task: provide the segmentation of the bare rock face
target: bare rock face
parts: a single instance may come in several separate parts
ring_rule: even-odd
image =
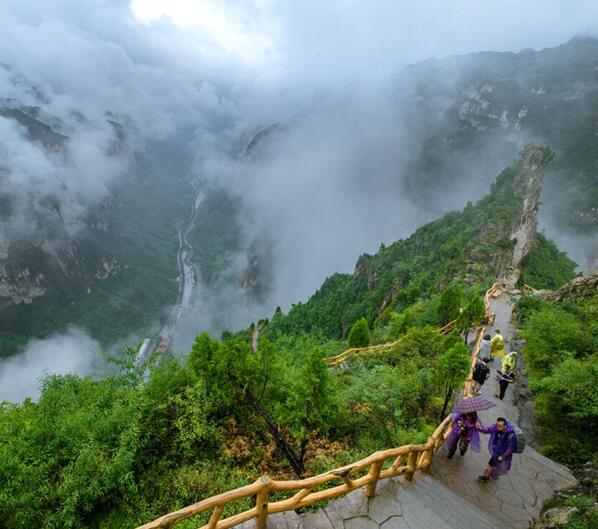
[[[21,270],[12,277],[0,262],[0,309],[4,306],[23,303],[28,304],[32,303],[34,298],[38,297],[44,294],[46,290],[45,285],[45,279],[42,273],[32,273],[27,267]]]
[[[553,508],[546,511],[541,518],[536,521],[533,526],[533,529],[556,529],[563,528],[568,523],[571,518],[578,510],[576,507],[561,507],[559,508]]]
[[[557,302],[570,298],[585,298],[594,296],[598,291],[598,272],[595,272],[585,277],[578,277],[566,284],[556,291],[547,296]]]
[[[552,158],[551,150],[543,146],[530,145],[525,148],[521,155],[520,163],[512,177],[513,183],[518,194],[522,201],[522,206],[519,218],[514,220],[511,238],[514,242],[514,246],[509,257],[506,269],[502,271],[499,281],[508,289],[513,289],[519,277],[519,266],[524,258],[530,251],[536,234],[537,222],[537,213],[543,178],[544,168]]]

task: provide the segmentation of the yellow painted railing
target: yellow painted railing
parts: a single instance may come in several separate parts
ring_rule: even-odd
[[[376,353],[392,349],[401,342],[401,337],[395,341],[387,343],[361,347],[356,347],[348,349],[337,355],[328,358],[327,361],[332,368],[354,356],[362,355],[366,355],[370,353]],[[485,321],[492,325],[495,315],[491,313],[489,307],[489,297],[493,295],[498,289],[498,285],[496,282],[485,294],[484,298],[485,316]],[[453,320],[438,330],[443,335],[450,333],[455,327],[457,320]]]
[[[407,480],[412,481],[415,471],[427,469],[431,464],[434,455],[450,435],[452,421],[450,415],[440,423],[425,444],[412,444],[376,452],[361,460],[316,476],[297,480],[273,480],[267,476],[263,476],[253,483],[203,500],[199,502],[163,516],[137,529],[161,529],[170,528],[193,516],[210,512],[209,521],[199,529],[227,529],[251,519],[256,519],[256,529],[265,529],[268,515],[282,512],[295,510],[338,497],[358,488],[365,488],[365,495],[373,498],[378,480],[403,475]],[[221,519],[224,510],[229,504],[255,497],[255,506],[241,513]],[[493,323],[494,315],[490,312],[489,299],[499,290],[496,283],[485,294],[484,301],[488,322]],[[484,331],[484,326],[477,330],[476,339],[472,353],[472,368],[477,360]],[[471,372],[464,385],[463,395],[466,399],[471,396]],[[270,495],[283,492],[294,493],[287,498],[275,501],[269,501]],[[398,342],[358,349],[390,348]],[[337,358],[355,350],[351,349],[332,358]],[[331,486],[322,488],[330,482]]]

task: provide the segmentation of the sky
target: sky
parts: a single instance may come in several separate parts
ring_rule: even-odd
[[[25,129],[0,115],[0,192],[11,199],[11,214],[0,217],[0,265],[12,242],[20,238],[43,241],[58,216],[68,238],[85,228],[86,214],[108,196],[113,185],[128,175],[136,151],[143,151],[146,142],[184,139],[199,156],[194,171],[243,196],[251,213],[243,222],[246,241],[266,233],[273,238],[273,296],[259,317],[270,315],[274,305],[287,306],[310,295],[329,273],[351,270],[358,254],[409,234],[415,226],[428,219],[414,204],[400,198],[397,182],[408,159],[409,130],[404,129],[388,88],[401,67],[424,59],[486,50],[507,51],[555,46],[577,35],[598,35],[598,18],[594,0],[473,1],[309,0],[2,0],[0,12],[0,105],[38,107],[40,118],[66,137],[64,150],[50,152],[28,138]],[[23,358],[1,364],[1,381],[16,380],[15,396],[32,393],[43,370],[89,372],[100,346],[81,329],[72,328],[65,334],[30,343]],[[274,136],[267,159],[248,164],[230,156],[231,147],[253,130],[279,122],[283,133]],[[109,118],[125,125],[128,134],[124,146]],[[483,188],[472,186],[459,200],[480,196]],[[21,375],[32,362],[29,390]],[[95,354],[76,356],[77,345]],[[66,351],[63,359],[55,356],[61,346]],[[247,324],[247,313],[236,324]]]
[[[540,49],[560,44],[575,35],[595,32],[598,26],[595,1],[589,0],[566,1],[544,0],[503,0],[499,1],[477,0],[425,0],[417,2],[401,0],[333,0],[324,2],[317,0],[288,1],[250,0],[133,0],[131,6],[136,17],[147,24],[167,20],[188,34],[208,34],[219,46],[238,57],[265,76],[283,82],[308,81],[322,83],[344,79],[353,80],[363,75],[373,78],[383,78],[404,65],[434,56],[439,57],[482,50],[517,51],[526,48]]]

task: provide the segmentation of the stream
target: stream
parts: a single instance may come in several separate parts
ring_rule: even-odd
[[[195,198],[193,202],[189,219],[178,228],[179,247],[177,257],[179,289],[176,304],[172,307],[166,323],[154,339],[145,339],[138,353],[136,361],[139,365],[153,354],[163,354],[170,348],[181,317],[193,307],[193,295],[198,284],[199,270],[197,266],[191,262],[193,247],[187,239],[189,233],[193,226],[200,208],[205,196],[201,190],[196,190]],[[147,344],[149,340],[151,345]]]

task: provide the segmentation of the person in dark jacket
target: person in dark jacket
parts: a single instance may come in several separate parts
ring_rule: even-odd
[[[497,374],[497,378],[499,394],[494,396],[502,400],[503,400],[507,389],[509,385],[515,382],[515,374],[509,365],[507,364],[504,371],[498,370]]]
[[[479,395],[481,391],[481,387],[485,382],[488,378],[490,374],[490,369],[487,364],[492,360],[489,358],[483,358],[478,360],[474,368],[472,375],[472,379],[474,383],[472,388],[474,395]]]
[[[479,482],[487,482],[507,473],[511,469],[512,456],[516,449],[517,445],[517,441],[515,433],[514,425],[502,417],[498,417],[495,424],[485,427],[478,422],[475,427],[480,433],[490,434],[488,448],[491,456],[484,474],[478,477]]]

